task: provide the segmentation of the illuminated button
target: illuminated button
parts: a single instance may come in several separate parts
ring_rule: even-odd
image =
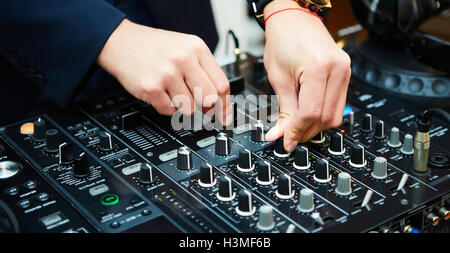
[[[27,199],[20,201],[16,204],[20,207],[20,208],[25,209],[31,206],[31,201]]]
[[[34,124],[32,122],[28,122],[21,125],[20,129],[20,133],[23,135],[29,135],[34,133]]]
[[[43,202],[47,201],[50,197],[48,193],[40,193],[37,197],[38,200],[42,202]]]
[[[9,188],[4,192],[8,195],[13,196],[18,194],[19,192],[18,188],[16,187],[11,187]]]
[[[27,181],[24,185],[24,187],[28,189],[32,189],[36,188],[37,184],[35,181]]]
[[[117,204],[119,201],[119,197],[115,194],[107,194],[102,197],[101,200],[102,205],[109,206],[111,206]]]
[[[55,224],[63,220],[63,219],[59,213],[56,213],[49,215],[42,218],[40,220],[43,225],[47,227]]]

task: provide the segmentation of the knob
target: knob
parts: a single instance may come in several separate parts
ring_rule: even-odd
[[[90,171],[87,157],[86,153],[82,152],[74,161],[74,162],[72,170],[72,174],[74,177],[81,178],[88,177],[90,173]]]
[[[236,194],[233,191],[232,179],[228,176],[227,175],[223,175],[219,177],[218,188],[219,188],[217,193],[216,195],[219,200],[224,201],[230,201],[234,199]]]
[[[257,228],[261,230],[266,231],[273,229],[275,225],[274,220],[273,213],[273,209],[271,206],[267,205],[264,205],[259,208],[259,219],[257,224]]]
[[[374,160],[373,171],[371,174],[373,178],[378,179],[385,179],[387,176],[387,160],[383,157],[376,157]]]
[[[345,153],[345,150],[343,142],[343,135],[340,133],[333,133],[331,136],[330,142],[330,146],[328,149],[329,153],[333,155],[341,155]]]
[[[211,187],[215,185],[217,181],[214,177],[213,170],[212,166],[208,163],[206,163],[200,167],[200,178],[198,181],[199,185],[203,187],[207,188]]]
[[[154,182],[153,170],[151,165],[147,163],[142,163],[140,167],[140,173],[139,180],[141,183],[148,184]]]
[[[46,123],[42,118],[38,118],[38,119],[34,121],[33,126],[34,127],[32,139],[36,141],[44,141],[46,137]]]
[[[401,146],[399,129],[395,127],[391,128],[389,140],[387,144],[391,147],[393,148],[397,148]]]
[[[70,143],[65,142],[65,143],[60,144],[58,149],[59,151],[59,164],[68,164],[72,163],[74,158],[73,149],[73,145]]]
[[[229,139],[227,134],[225,133],[219,133],[216,137],[215,147],[215,151],[216,155],[222,156],[226,156],[229,155],[230,151]]]
[[[275,144],[274,155],[278,157],[288,157],[290,154],[284,148],[283,144],[284,140],[283,138],[280,138],[276,140]]]
[[[104,131],[101,131],[99,135],[99,148],[104,151],[111,151],[113,148],[112,142],[112,138],[110,134]]]
[[[322,131],[321,131],[309,141],[312,143],[317,144],[323,143],[325,141],[325,137]]]
[[[362,120],[362,124],[361,131],[365,133],[369,133],[373,131],[372,126],[372,115],[368,114],[364,114]]]
[[[255,142],[263,142],[265,141],[264,132],[264,125],[260,122],[258,121],[257,123],[253,125],[253,128],[251,134],[251,140]]]
[[[274,182],[274,178],[272,177],[271,164],[267,161],[265,161],[261,160],[257,162],[257,175],[256,182],[261,185],[269,185],[273,183]]]
[[[303,146],[298,146],[295,151],[295,159],[293,165],[295,169],[302,170],[309,169],[311,165],[310,161],[309,160],[309,151],[307,147]]]
[[[354,144],[351,149],[351,159],[349,162],[349,163],[352,167],[359,168],[366,166],[367,162],[365,159],[365,151],[363,146],[359,144]]]
[[[378,120],[375,125],[375,133],[373,137],[374,138],[380,140],[385,139],[386,137],[384,128],[384,122],[382,120]]]
[[[193,165],[192,160],[192,154],[190,149],[186,147],[181,147],[178,149],[177,156],[177,168],[181,170],[189,170],[191,169]]]
[[[336,193],[339,195],[344,196],[350,195],[352,193],[351,182],[351,177],[349,173],[345,172],[340,172],[342,173],[339,173],[337,181]]]
[[[293,197],[295,193],[292,188],[292,186],[291,177],[287,174],[281,174],[278,179],[278,188],[276,192],[276,196],[282,199],[288,199]]]
[[[254,214],[257,208],[253,206],[252,194],[249,190],[243,189],[238,192],[238,206],[236,207],[236,211],[239,215],[244,216],[249,216]]]
[[[302,212],[308,213],[313,211],[314,209],[314,194],[312,190],[305,188],[300,191],[299,203],[297,207],[298,210]]]
[[[413,141],[413,136],[409,134],[406,134],[404,137],[404,142],[402,148],[400,150],[403,154],[408,155],[412,155],[414,154]]]
[[[315,166],[315,173],[313,177],[316,182],[321,183],[328,183],[330,180],[331,182],[331,176],[329,172],[329,164],[327,160],[323,159],[320,159],[316,161]]]
[[[46,134],[45,143],[46,143],[45,150],[52,153],[57,152],[60,144],[61,140],[58,130],[54,129],[49,129],[48,131],[47,129],[45,136]]]
[[[242,149],[239,151],[239,155],[237,169],[242,172],[249,172],[253,170],[255,166],[254,165],[252,161],[252,154],[250,150],[246,149]]]

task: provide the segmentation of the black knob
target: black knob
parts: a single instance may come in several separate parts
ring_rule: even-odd
[[[230,201],[234,198],[236,194],[233,191],[233,187],[232,180],[229,176],[225,175],[223,175],[219,177],[218,187],[217,198],[222,201]]]
[[[252,161],[252,154],[250,150],[244,149],[240,149],[239,154],[237,169],[242,172],[249,172],[253,170],[254,169],[254,165]]]
[[[322,131],[319,132],[319,133],[310,140],[310,142],[316,144],[320,144],[324,142],[325,141],[325,137]]]
[[[38,118],[38,119],[34,121],[33,126],[34,126],[33,135],[33,140],[38,141],[44,141],[46,137],[46,123],[42,118]]]
[[[215,147],[215,151],[216,155],[222,156],[226,156],[229,155],[230,151],[230,145],[228,135],[225,133],[220,133],[216,136]]]
[[[73,167],[72,169],[72,173],[74,177],[81,178],[88,177],[90,173],[90,171],[87,157],[86,153],[82,152],[74,161]]]
[[[280,138],[276,140],[275,144],[274,155],[278,157],[287,157],[291,154],[284,149],[283,141],[284,143],[284,138]]]
[[[217,181],[214,177],[213,170],[212,166],[210,164],[206,163],[206,164],[201,165],[200,170],[200,178],[198,182],[200,186],[207,188],[211,187],[215,185]]]
[[[192,154],[190,149],[186,147],[180,147],[177,152],[177,168],[181,170],[189,170],[191,169],[193,165],[192,158]]]
[[[142,163],[140,167],[140,171],[139,180],[141,183],[148,184],[154,182],[153,170],[152,166],[148,163]]]
[[[236,211],[239,215],[244,216],[249,216],[254,214],[257,208],[253,206],[252,194],[249,190],[243,189],[238,192],[238,206],[236,207]]]
[[[386,138],[385,131],[384,121],[378,120],[375,125],[375,133],[373,137],[374,138],[379,140],[384,139]]]
[[[307,147],[303,146],[298,146],[295,151],[295,158],[294,163],[293,165],[295,169],[304,170],[310,168],[311,162],[310,164],[309,157],[309,151]]]
[[[265,141],[264,134],[264,126],[261,122],[257,122],[259,123],[254,124],[251,133],[251,140],[255,142],[263,142]]]
[[[362,120],[362,124],[361,131],[367,133],[373,132],[372,131],[372,115],[368,114],[364,114]]]
[[[313,177],[316,182],[323,183],[327,183],[331,180],[331,176],[329,170],[329,164],[327,160],[323,159],[320,159],[316,161],[315,166],[315,173]]]
[[[269,185],[273,183],[274,182],[274,178],[272,176],[271,166],[270,162],[261,160],[260,159],[257,163],[257,175],[256,182],[261,185]]]
[[[46,131],[46,135],[45,142],[46,143],[45,150],[52,153],[57,152],[60,144],[61,144],[61,138],[59,133],[58,130],[54,129],[50,129]]]
[[[361,168],[359,167],[364,167],[366,164],[367,163],[365,159],[365,150],[363,146],[359,144],[354,144],[351,149],[351,158],[349,162],[352,167]]]
[[[330,154],[335,155],[341,155],[345,153],[344,143],[343,139],[343,135],[340,133],[336,133],[338,132],[331,134],[330,145],[330,146],[328,150]]]
[[[69,164],[73,162],[74,156],[73,147],[72,143],[68,143],[67,142],[60,144],[58,149],[59,151],[59,164]]]
[[[110,134],[104,131],[101,131],[99,135],[99,148],[104,151],[110,151],[113,149],[112,138]]]
[[[277,197],[284,199],[288,199],[293,197],[294,196],[294,192],[292,188],[292,186],[291,177],[287,174],[281,174],[278,178],[278,188],[276,192]]]

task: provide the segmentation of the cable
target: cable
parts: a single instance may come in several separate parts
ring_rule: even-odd
[[[450,124],[450,114],[443,110],[438,108],[433,108],[423,112],[420,116],[417,122],[418,124],[418,131],[423,132],[427,132],[430,130],[432,117],[438,117],[443,120]]]

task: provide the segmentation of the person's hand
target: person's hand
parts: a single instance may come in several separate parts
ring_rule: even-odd
[[[117,79],[126,90],[139,99],[153,105],[158,112],[164,115],[172,115],[177,109],[184,114],[192,114],[196,109],[209,108],[217,104],[220,122],[230,121],[232,110],[229,95],[229,83],[224,73],[215,60],[206,44],[197,36],[156,29],[136,24],[126,19],[113,32],[97,58],[97,63]],[[194,96],[194,92],[201,92],[203,96]]]
[[[279,98],[280,114],[277,124],[266,134],[266,140],[273,141],[284,136],[284,146],[287,152],[292,152],[298,144],[309,140],[322,130],[341,126],[345,105],[348,85],[351,73],[350,66],[350,58],[343,50],[338,47],[320,19],[312,14],[297,10],[291,10],[275,14],[266,21],[266,43],[264,59],[269,81]],[[286,8],[301,8],[296,2],[287,0],[283,1],[272,1],[264,10],[265,17],[278,10]]]

